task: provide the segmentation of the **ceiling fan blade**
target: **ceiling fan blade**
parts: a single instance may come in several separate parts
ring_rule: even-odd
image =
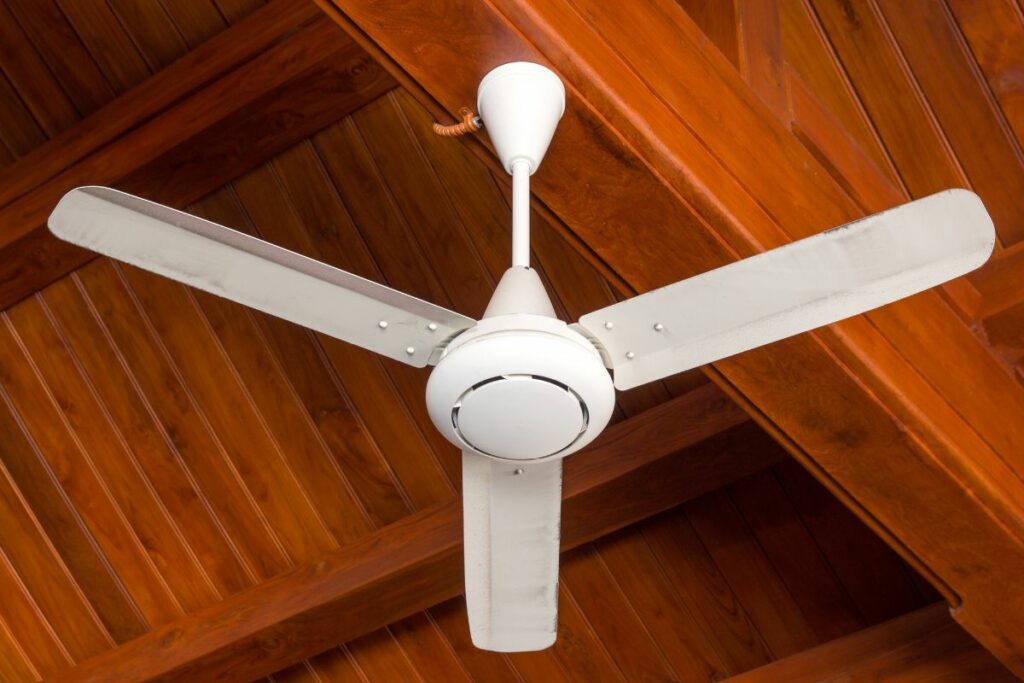
[[[473,319],[212,222],[109,188],[91,186],[74,189],[63,197],[47,221],[50,231],[63,240],[243,304],[420,368],[428,364],[435,349],[457,332],[475,325]]]
[[[964,274],[984,264],[993,249],[995,237],[992,221],[978,196],[966,190],[947,190],[644,294],[583,316],[579,322],[604,348],[611,360],[616,388],[627,389],[859,314],[927,289]]]
[[[501,652],[517,652],[539,650],[551,646],[556,638],[562,466],[560,459],[547,462],[510,462],[494,460],[472,453],[463,453],[463,499],[465,578],[466,596],[472,642],[478,648]]]

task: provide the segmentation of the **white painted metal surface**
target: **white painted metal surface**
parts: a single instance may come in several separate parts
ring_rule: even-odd
[[[426,398],[429,416],[442,435],[465,451],[479,450],[480,455],[522,459],[564,458],[588,444],[605,428],[614,408],[614,388],[608,372],[593,345],[559,319],[532,314],[509,314],[484,318],[474,328],[459,336],[447,348],[427,381]],[[529,377],[546,386],[513,386],[510,376]],[[551,444],[561,440],[564,447],[553,453]],[[483,437],[489,429],[494,435]],[[505,443],[495,443],[499,436]]]
[[[107,187],[82,187],[66,193],[50,217],[49,228],[57,236],[69,242],[237,302],[420,368],[428,364],[436,347],[461,330],[474,326],[475,320],[220,225]]]
[[[512,174],[513,163],[521,158],[529,163],[531,175],[538,170],[565,109],[565,90],[561,81],[550,69],[538,64],[527,62],[512,62],[496,67],[483,78],[478,88],[477,110],[506,172]]]
[[[944,191],[636,297],[583,316],[579,323],[605,347],[613,366],[615,386],[624,390],[745,351],[873,309],[946,282],[981,266],[991,254],[995,238],[993,224],[979,197],[967,190]]]
[[[530,191],[529,187],[530,171],[530,163],[522,158],[513,162],[512,169],[513,188],[512,195],[512,267],[529,268],[530,262]]]
[[[552,455],[566,449],[584,432],[587,425],[585,409],[577,395],[563,385],[534,375],[513,375],[505,374],[472,389],[461,398],[459,407],[454,417],[459,436],[476,450],[501,459],[532,460]]]
[[[473,453],[464,453],[463,461],[464,551],[466,596],[472,642],[479,648],[502,652],[517,652],[543,649],[553,644],[556,637],[562,465],[560,460],[520,464],[489,460]]]

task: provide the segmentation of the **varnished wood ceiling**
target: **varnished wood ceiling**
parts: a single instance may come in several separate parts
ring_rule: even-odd
[[[458,494],[458,454],[432,429],[421,400],[427,374],[105,259],[54,253],[32,241],[41,257],[8,270],[0,289],[25,294],[49,285],[3,312],[0,338],[0,680],[58,679],[63,670]],[[463,145],[432,136],[429,114],[339,31],[303,2],[236,0],[140,2],[0,1],[0,164],[23,173],[49,169],[5,199],[1,231],[46,238],[36,221],[53,191],[45,182],[67,170],[149,195],[476,317],[508,260],[508,186]],[[274,674],[273,680],[709,680],[740,673],[936,602],[939,594],[798,466],[789,460],[571,552],[563,563],[559,644],[548,652],[504,656],[477,651],[470,646],[461,599],[449,601]],[[770,86],[759,93],[792,122],[802,143],[859,198],[918,196],[947,185],[972,185],[990,207],[1000,233],[999,262],[949,298],[1013,364],[1024,355],[1024,292],[1010,270],[1024,237],[1024,173],[1019,78],[1024,40],[1020,6],[1013,2],[889,3],[779,2],[780,52],[760,66],[789,84],[781,101]],[[191,119],[152,112],[119,128],[103,113],[196,47],[215,45],[238,24],[267,27],[263,72],[256,52],[201,78],[161,106],[217,86],[226,107],[179,142],[174,137]],[[571,319],[621,297],[624,287],[548,213],[535,216],[535,259],[561,315]],[[744,41],[745,3],[681,2],[722,53],[743,73],[768,51]],[[624,420],[706,385],[705,375],[695,372],[621,395],[616,420]],[[100,130],[116,131],[69,161],[50,140]],[[269,81],[296,60],[295,74],[240,103],[230,101],[257,72]],[[162,140],[137,168],[130,134],[149,125],[138,141]],[[369,70],[350,90],[328,97],[329,83]],[[988,290],[999,291],[998,306],[983,303]]]

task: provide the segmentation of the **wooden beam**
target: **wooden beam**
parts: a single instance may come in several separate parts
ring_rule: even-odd
[[[922,681],[952,683],[972,683],[978,681],[993,683],[1016,681],[1014,676],[951,619],[947,605],[937,604],[727,679],[728,683],[840,683],[851,683],[884,680],[892,683]]]
[[[1020,242],[1004,250],[985,267],[973,274],[969,278],[977,289],[980,300],[976,313],[979,318],[983,319],[1005,311],[1024,301],[1024,242]]]
[[[321,558],[147,634],[60,674],[60,681],[161,680],[252,680],[451,598],[462,591],[461,542],[462,535],[461,500],[454,500],[417,513]],[[594,446],[566,461],[562,537],[564,551],[759,470],[784,458],[786,454],[760,431],[732,401],[710,384],[609,428]]]
[[[4,309],[89,260],[93,255],[52,238],[44,227],[47,215],[65,191],[82,184],[112,185],[178,207],[195,200],[393,88],[396,83],[374,60],[320,14],[293,0],[277,0],[80,123],[4,171],[3,195],[8,201],[0,207],[0,309]]]
[[[854,219],[865,212],[749,88],[676,3],[665,0],[619,3],[579,0],[569,3],[512,0],[403,3],[399,12],[385,2],[318,0],[328,13],[379,56],[428,103],[452,112],[472,103],[479,78],[499,63],[522,58],[551,65],[567,84],[568,105],[550,152],[533,185],[538,196],[604,263],[635,291],[645,291]],[[827,486],[934,583],[957,609],[956,618],[1009,666],[1024,675],[1024,593],[1004,591],[1024,570],[1024,388],[938,292],[928,292],[857,318],[719,362],[710,371]]]
[[[233,27],[219,34],[120,97],[115,104],[107,106],[0,171],[0,206],[5,206],[13,200],[49,180],[61,172],[169,107],[182,98],[245,64],[283,40],[291,33],[317,19],[319,14],[313,6],[302,0],[274,0]]]

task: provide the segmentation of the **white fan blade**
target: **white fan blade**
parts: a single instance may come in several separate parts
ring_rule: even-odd
[[[420,368],[428,364],[435,349],[457,332],[475,325],[472,319],[210,221],[105,187],[80,187],[64,195],[47,222],[52,233],[63,240],[243,304]]]
[[[859,314],[946,282],[981,266],[990,255],[996,239],[992,221],[977,195],[965,190],[947,190],[644,294],[583,316],[580,325],[605,348],[612,362],[615,386],[624,390]]]
[[[539,651],[552,645],[556,639],[562,461],[516,463],[494,460],[472,453],[463,453],[464,556],[466,597],[472,641],[477,648],[501,652]]]

